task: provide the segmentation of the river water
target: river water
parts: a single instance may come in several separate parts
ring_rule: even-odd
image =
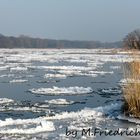
[[[127,53],[120,50],[108,49],[1,49],[0,52],[0,123],[0,139],[5,140],[28,140],[69,140],[74,139],[105,140],[118,139],[122,140],[133,139],[139,139],[139,137],[128,137],[125,133],[121,136],[105,136],[105,134],[99,135],[99,132],[94,136],[94,130],[96,129],[107,132],[111,130],[114,131],[118,129],[121,131],[128,129],[128,131],[139,129],[139,125],[140,121],[129,117],[125,117],[121,112],[121,108],[123,104],[123,97],[121,89],[124,80],[122,73],[123,72],[122,67],[125,62],[131,61],[127,55]]]

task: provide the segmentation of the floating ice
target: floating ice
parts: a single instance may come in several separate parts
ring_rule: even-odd
[[[127,52],[122,52],[118,49],[112,50],[114,49],[77,49],[79,50],[73,49],[37,49],[2,49],[0,52],[0,65],[1,77],[7,77],[2,79],[6,79],[8,77],[13,77],[17,80],[25,80],[20,77],[16,74],[20,72],[24,75],[20,75],[26,79],[28,77],[23,73],[28,71],[29,73],[34,75],[33,81],[36,80],[36,76],[42,79],[42,70],[49,72],[45,76],[45,78],[65,78],[69,76],[90,76],[95,77],[99,75],[109,74],[113,74],[113,70],[118,68],[112,66],[110,71],[104,71],[104,64],[111,62],[119,63],[132,61],[129,56]],[[85,128],[92,126],[102,127],[103,126],[112,124],[110,116],[114,116],[114,111],[119,112],[120,108],[120,105],[116,104],[106,106],[94,108],[85,108],[80,111],[70,112],[65,112],[54,114],[50,117],[48,112],[46,117],[35,118],[29,119],[17,119],[15,120],[11,119],[7,119],[4,121],[0,120],[0,133],[4,135],[5,139],[11,134],[19,134],[18,136],[22,139],[25,135],[19,135],[21,134],[34,134],[44,132],[50,134],[46,131],[57,129],[59,131],[53,133],[61,134],[64,129],[62,131],[58,128],[64,128],[66,125],[70,128],[76,128],[80,129],[84,127]],[[13,101],[7,101],[3,99],[0,101],[1,109],[5,110],[4,114],[7,110],[14,111],[31,111],[36,112],[40,110],[46,111],[50,104],[69,104],[74,102],[63,99],[57,99],[49,100],[44,103],[37,103],[33,105],[29,106],[19,106]],[[30,91],[35,94],[54,95],[80,95],[92,92],[93,90],[89,87],[54,87],[50,88],[46,88],[32,89]],[[112,93],[114,94],[119,92],[112,89],[103,89],[104,94]],[[9,106],[8,102],[15,103]],[[39,139],[33,135],[32,138],[35,139]],[[14,76],[8,76],[8,74],[14,74]],[[56,74],[49,74],[50,71]],[[20,82],[16,81],[9,79],[14,82]],[[3,72],[6,70],[7,74]],[[17,135],[10,135],[14,137]],[[7,138],[11,140],[11,137]],[[102,123],[104,121],[105,125]],[[3,136],[0,138],[3,139]],[[60,139],[60,137],[57,138]],[[87,137],[84,138],[87,139]]]
[[[115,72],[111,71],[89,71],[89,74],[98,74],[102,75],[109,74],[113,74]]]
[[[92,71],[87,71],[73,70],[59,70],[58,72],[63,74],[64,76],[64,74],[68,76],[86,76],[97,77],[97,74],[96,73],[92,73]]]
[[[140,83],[140,80],[139,79],[135,79],[125,78],[126,79],[122,79],[119,81],[120,85],[124,85],[134,83]]]
[[[53,99],[48,101],[48,100],[44,101],[50,104],[61,105],[66,105],[73,104],[75,102],[73,101],[69,101],[65,99]]]
[[[68,76],[81,75],[82,75],[82,71],[80,70],[75,70],[69,69],[67,70],[59,70],[58,72],[62,74],[64,74]]]
[[[46,108],[50,107],[46,105],[47,106],[43,105],[45,106],[42,105],[40,106],[38,106],[34,107],[36,106],[30,107],[16,107],[18,106],[13,107],[1,108],[0,107],[0,111],[20,111],[25,112],[23,111],[34,112],[38,112],[45,111],[49,111],[51,110],[47,109]]]
[[[45,103],[47,102],[39,103],[31,104],[31,105],[27,103],[26,105],[26,103],[22,104],[22,102],[17,101],[19,102],[17,102],[11,99],[4,98],[0,98],[0,112],[14,111],[13,112],[13,113],[18,111],[23,112],[32,112],[37,113],[46,112],[50,112],[49,105]]]
[[[0,75],[0,78],[7,77],[14,77],[14,74],[3,74],[5,75]]]
[[[67,95],[76,95],[80,94],[78,95],[85,94],[93,92],[92,88],[90,87],[85,87],[87,88],[83,87],[76,87],[78,86],[72,87],[66,87],[68,88],[64,87],[59,87],[61,88],[57,87],[54,86],[53,88],[44,88],[34,89],[30,89],[29,91],[34,94],[42,94],[46,95],[44,94],[49,95],[58,95],[62,94]]]
[[[14,79],[8,82],[13,83],[23,83],[28,81],[29,80],[19,79]]]
[[[79,130],[84,127],[85,128],[89,128],[89,123],[94,122],[97,124],[107,120],[109,121],[111,119],[104,116],[108,114],[108,115],[112,114],[111,112],[115,110],[120,109],[120,104],[112,104],[107,106],[94,108],[86,108],[76,112],[63,112],[59,114],[55,114],[54,116],[49,116],[36,118],[28,119],[16,119],[16,120],[9,118],[5,119],[4,121],[0,120],[0,133],[3,134],[33,134],[37,133],[50,131],[54,131],[56,127],[62,127],[60,126],[54,126],[54,121],[58,125],[68,122],[69,125],[67,126],[70,128],[78,128]],[[60,121],[60,124],[59,123]]]
[[[66,78],[67,76],[63,74],[46,74],[45,73],[44,78]]]
[[[86,108],[80,111],[76,112],[62,112],[61,114],[57,114],[54,116],[46,117],[47,120],[56,120],[67,119],[71,118],[72,119],[77,119],[82,118],[82,119],[86,118],[87,120],[90,119],[97,119],[98,117],[102,117],[103,120],[103,116],[106,115],[110,115],[113,111],[118,109],[118,110],[120,109],[122,105],[120,104],[116,104],[118,103],[114,104],[113,104],[102,107],[101,105],[101,107],[93,108]]]
[[[13,103],[14,101],[14,100],[6,98],[0,98],[0,106],[2,104]]]
[[[0,66],[0,71],[7,70],[9,67],[10,66]]]
[[[72,65],[68,66],[38,66],[41,68],[42,67],[46,69],[47,71],[47,69],[54,70],[76,70],[85,71],[94,69],[90,67],[77,66]]]
[[[119,94],[123,92],[119,89],[117,88],[110,88],[108,89],[102,89],[102,92],[107,93],[115,94]]]
[[[13,67],[9,69],[12,71],[27,71],[29,69],[26,67]]]
[[[124,115],[120,115],[116,117],[120,120],[126,121],[137,124],[140,124],[140,120],[136,118],[130,116],[130,117]]]
[[[7,118],[9,119],[5,119],[5,121],[0,120],[0,134],[33,134],[37,133],[50,131],[54,131],[55,129],[53,122],[49,121],[45,121],[45,119],[44,118],[28,119],[22,119],[24,120],[20,119],[14,120],[11,118]],[[11,125],[12,127],[12,128],[10,127]]]
[[[110,66],[111,69],[120,69],[122,67],[120,66]]]

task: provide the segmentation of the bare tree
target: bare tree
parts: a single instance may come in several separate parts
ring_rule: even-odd
[[[125,48],[134,49],[139,49],[140,51],[140,30],[138,29],[136,30],[135,30],[127,35],[124,39],[124,46]]]

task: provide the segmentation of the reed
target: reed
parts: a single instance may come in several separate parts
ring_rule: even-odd
[[[140,65],[139,52],[134,50],[133,51],[132,50],[130,54],[129,52],[129,57],[134,61],[126,63],[123,68],[124,77],[126,81],[122,88],[124,97],[124,101],[125,101],[124,107],[123,109],[125,114],[131,116],[135,117],[136,118],[140,118]]]

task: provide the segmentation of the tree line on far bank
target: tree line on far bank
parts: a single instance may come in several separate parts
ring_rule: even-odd
[[[77,41],[61,40],[49,39],[33,38],[28,36],[22,35],[18,37],[9,36],[5,36],[1,34],[0,35],[0,48],[90,48],[121,48],[122,46],[122,42],[107,43],[109,42],[104,43],[97,41]]]

